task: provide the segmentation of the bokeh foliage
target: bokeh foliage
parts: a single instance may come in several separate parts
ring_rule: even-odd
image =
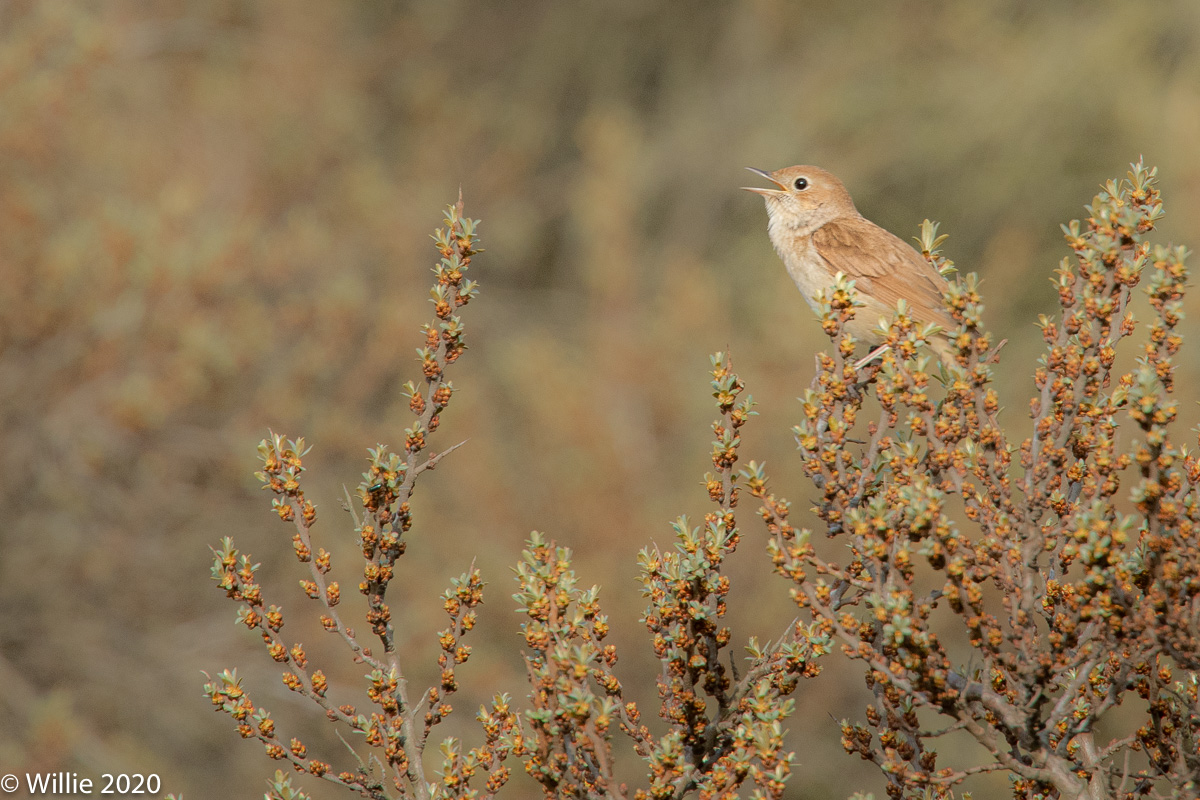
[[[169,789],[214,796],[259,780],[260,759],[235,747],[196,691],[196,668],[252,661],[203,575],[208,543],[228,532],[265,557],[278,533],[262,523],[251,453],[268,428],[303,432],[313,443],[314,500],[333,520],[339,479],[359,473],[366,446],[403,440],[404,383],[419,373],[408,335],[424,311],[428,227],[459,185],[489,228],[480,279],[488,288],[452,417],[469,457],[449,459],[420,502],[430,525],[426,547],[415,548],[411,598],[432,598],[474,553],[494,577],[515,560],[528,529],[550,529],[576,552],[585,580],[602,582],[627,667],[637,668],[639,602],[630,566],[647,539],[670,540],[662,522],[689,507],[704,449],[706,354],[729,346],[762,407],[748,443],[787,481],[795,396],[807,385],[821,334],[767,245],[762,208],[737,192],[741,166],[817,162],[840,174],[867,215],[906,238],[923,216],[942,220],[955,261],[983,275],[992,329],[1010,338],[1007,365],[1038,348],[1037,316],[1055,305],[1048,271],[1065,252],[1055,225],[1140,152],[1160,168],[1171,213],[1160,227],[1165,239],[1194,242],[1200,187],[1200,7],[1193,3],[901,3],[873,6],[757,0],[746,4],[637,2],[528,3],[26,2],[0,6],[0,604],[0,670],[9,689],[0,700],[0,764],[22,769],[159,770]],[[827,711],[842,714],[854,682],[828,690],[795,729],[810,791],[836,796],[875,777],[844,759]],[[493,648],[480,643],[481,703],[524,671],[510,652],[511,610],[491,603]],[[790,611],[770,608],[749,590],[729,613],[769,631]],[[438,644],[418,613],[400,633],[435,657]],[[1200,378],[1192,360],[1176,370],[1177,396],[1195,398]],[[1024,395],[1031,377],[1015,373],[1002,378],[1002,406]],[[755,560],[747,546],[730,566],[735,582]]]

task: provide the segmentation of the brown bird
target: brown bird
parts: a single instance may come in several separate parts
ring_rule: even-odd
[[[881,339],[878,328],[881,317],[886,322],[894,316],[898,300],[905,299],[911,316],[920,323],[939,325],[942,331],[929,342],[942,361],[951,361],[952,351],[948,337],[959,327],[941,303],[946,281],[922,255],[898,237],[861,216],[847,190],[836,176],[816,166],[793,166],[770,172],[748,167],[780,188],[742,187],[764,197],[769,218],[768,230],[771,242],[808,304],[819,313],[816,294],[833,287],[838,271],[854,281],[859,301],[864,304],[845,328],[860,341],[877,345]],[[880,348],[860,365],[884,349]]]

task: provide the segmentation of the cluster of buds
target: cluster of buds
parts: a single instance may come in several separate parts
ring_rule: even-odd
[[[452,580],[452,587],[443,594],[443,609],[450,618],[450,625],[439,633],[438,640],[442,652],[437,659],[440,672],[439,686],[430,689],[427,698],[428,709],[424,716],[424,736],[428,736],[429,730],[451,713],[452,707],[447,700],[448,696],[457,691],[458,685],[455,670],[457,666],[466,663],[471,653],[470,646],[462,644],[462,637],[474,628],[477,618],[476,608],[482,603],[484,585],[479,570],[472,566],[468,573]]]
[[[495,796],[511,777],[511,770],[503,764],[510,754],[521,758],[529,754],[518,716],[511,708],[510,699],[506,693],[495,696],[490,707],[481,709],[476,717],[484,730],[485,742],[463,754],[460,742],[451,737],[442,744],[443,761],[441,782],[437,794],[437,799],[487,800]],[[476,773],[485,773],[487,778],[483,791],[472,789],[471,780]]]
[[[724,353],[712,358],[712,390],[720,416],[713,426],[712,466],[703,483],[717,508],[706,515],[704,528],[692,528],[684,518],[675,524],[676,546],[672,551],[646,550],[640,556],[644,594],[650,600],[644,618],[662,667],[658,686],[667,732],[655,738],[641,721],[636,703],[624,701],[622,686],[614,672],[617,651],[604,641],[609,625],[599,609],[597,589],[580,590],[568,551],[534,532],[516,572],[520,590],[514,597],[529,618],[522,627],[528,651],[526,659],[532,685],[527,737],[512,733],[513,752],[524,745],[526,771],[541,783],[546,797],[629,797],[625,787],[614,782],[611,739],[617,729],[626,735],[648,767],[649,787],[633,791],[634,800],[679,798],[696,793],[703,797],[735,797],[744,785],[753,786],[756,797],[782,798],[796,756],[784,746],[784,722],[794,709],[793,693],[800,678],[818,675],[817,659],[832,649],[832,638],[815,627],[797,622],[780,640],[766,647],[750,640],[748,665],[742,674],[722,657],[733,634],[721,624],[730,585],[723,566],[739,541],[735,510],[746,472],[738,470],[741,429],[753,414],[753,403]]]
[[[448,207],[443,226],[432,234],[440,259],[433,269],[435,281],[431,294],[435,320],[423,326],[424,346],[416,351],[424,377],[420,383],[409,382],[403,387],[416,420],[406,429],[403,455],[391,452],[383,444],[369,451],[369,467],[356,491],[365,514],[357,526],[365,561],[364,579],[358,586],[369,602],[368,622],[389,654],[395,646],[390,609],[385,600],[387,587],[394,574],[394,563],[405,551],[403,536],[414,524],[410,502],[418,475],[433,468],[460,444],[439,452],[427,452],[429,435],[436,430],[453,394],[453,386],[446,376],[447,367],[465,351],[464,324],[456,312],[478,294],[477,284],[466,276],[473,256],[481,251],[477,245],[477,221],[464,217],[461,196],[457,204]]]
[[[643,619],[654,639],[655,652],[665,667],[658,683],[662,703],[661,716],[681,731],[683,747],[702,748],[709,726],[707,695],[723,709],[729,706],[730,677],[720,655],[730,642],[730,630],[719,623],[725,615],[729,581],[722,571],[725,559],[735,551],[740,538],[734,514],[740,490],[736,468],[741,428],[753,413],[753,398],[741,398],[745,386],[732,370],[724,353],[712,356],[713,394],[722,417],[712,424],[715,435],[711,457],[715,470],[703,476],[709,497],[718,507],[706,515],[703,529],[692,527],[684,516],[672,524],[677,542],[675,551],[645,550],[640,555],[644,593],[651,600]]]
[[[329,577],[333,567],[330,553],[313,545],[312,534],[317,512],[300,487],[305,443],[274,434],[258,447],[263,466],[257,477],[274,496],[273,507],[280,518],[294,527],[293,550],[309,574],[299,582],[305,596],[319,603],[322,628],[341,637],[355,661],[368,667],[366,694],[373,708],[365,715],[350,705],[335,706],[327,697],[329,686],[324,672],[311,668],[302,644],[288,645],[280,636],[284,616],[280,607],[265,605],[255,574],[258,567],[227,539],[214,552],[213,577],[230,598],[239,603],[238,621],[260,633],[272,659],[284,666],[283,684],[319,706],[328,719],[361,736],[371,751],[352,771],[335,772],[329,763],[310,757],[308,747],[298,739],[280,740],[269,713],[252,706],[235,673],[225,672],[204,687],[215,706],[234,718],[241,736],[260,740],[271,758],[289,761],[294,769],[350,789],[369,799],[491,796],[508,780],[503,761],[515,747],[507,742],[519,725],[505,698],[498,698],[491,709],[480,712],[486,743],[461,758],[457,743],[447,742],[449,757],[441,786],[426,779],[421,759],[431,732],[453,710],[446,698],[458,688],[455,668],[468,660],[471,650],[461,639],[474,627],[484,585],[475,567],[455,581],[442,600],[451,624],[440,633],[439,683],[411,702],[395,643],[391,610],[385,599],[398,559],[405,551],[404,535],[413,525],[410,503],[417,475],[434,468],[455,446],[438,453],[428,451],[428,435],[435,431],[454,391],[445,371],[465,350],[464,326],[457,312],[478,294],[476,284],[465,276],[476,248],[476,222],[462,216],[462,200],[447,209],[445,225],[433,234],[440,259],[434,267],[434,322],[423,326],[424,346],[417,351],[424,381],[404,386],[415,421],[407,431],[402,455],[382,445],[369,450],[369,466],[357,491],[362,514],[353,514],[364,560],[360,592],[367,597],[366,622],[383,647],[376,655],[340,616],[341,587]],[[268,797],[306,797],[279,774]],[[472,774],[481,769],[488,774],[484,796],[469,787]]]
[[[365,774],[345,772],[333,774],[328,763],[308,756],[307,748],[299,739],[293,738],[286,743],[277,736],[274,720],[265,708],[256,708],[242,686],[236,670],[225,670],[209,680],[204,686],[205,693],[217,710],[229,714],[236,723],[239,734],[244,738],[260,741],[270,758],[288,762],[295,772],[311,775],[347,787],[361,790],[371,783]],[[283,772],[278,772],[276,778],[279,785],[275,788],[276,794],[267,797],[305,797],[303,793],[291,788],[290,779],[283,779]],[[310,690],[293,675],[297,685],[288,685],[295,691],[312,696]]]
[[[644,618],[662,667],[659,683],[661,714],[671,729],[656,740],[649,756],[650,789],[638,797],[671,798],[695,791],[702,796],[734,796],[744,784],[752,785],[758,798],[782,797],[795,755],[784,748],[784,722],[795,708],[790,696],[801,678],[817,675],[816,659],[830,648],[828,637],[798,624],[770,647],[751,640],[747,649],[751,658],[743,674],[722,662],[721,653],[731,642],[732,632],[721,624],[730,583],[722,568],[740,541],[735,512],[744,479],[753,493],[755,481],[748,471],[738,469],[741,429],[753,414],[754,403],[723,352],[712,356],[712,391],[720,418],[713,423],[712,472],[705,475],[706,489],[717,508],[706,515],[704,528],[693,528],[684,517],[673,524],[677,541],[674,551],[646,550],[640,556],[644,594],[650,599]]]
[[[532,685],[527,738],[515,732],[509,742],[524,745],[526,771],[541,783],[546,797],[628,797],[625,787],[614,782],[611,739],[617,729],[627,736],[648,767],[649,788],[633,791],[634,800],[678,798],[693,794],[708,797],[736,797],[743,784],[753,786],[757,797],[782,798],[795,756],[784,747],[784,722],[795,708],[790,696],[801,678],[818,674],[817,659],[831,649],[832,640],[816,628],[798,623],[776,643],[765,647],[751,639],[749,664],[742,675],[721,656],[731,642],[731,631],[722,625],[730,584],[723,565],[740,540],[734,512],[745,473],[738,470],[740,430],[753,414],[753,403],[724,353],[712,358],[712,390],[720,418],[713,424],[712,470],[704,478],[708,496],[716,505],[701,530],[680,519],[674,526],[677,542],[673,551],[647,550],[640,555],[644,593],[650,600],[644,618],[662,667],[658,686],[667,732],[656,738],[642,722],[636,703],[624,701],[622,686],[614,672],[616,650],[604,641],[609,625],[599,609],[597,589],[579,589],[569,551],[533,533],[517,571],[520,590],[514,596],[528,619],[522,627],[528,651],[526,659]]]
[[[521,628],[528,651],[525,657],[531,684],[531,709],[524,714],[530,730],[527,738],[514,732],[510,744],[525,754],[525,770],[541,784],[547,797],[603,797],[619,789],[615,780],[611,736],[615,725],[632,737],[639,752],[648,753],[649,734],[634,703],[623,701],[622,686],[612,670],[618,658],[615,648],[604,641],[609,631],[608,618],[600,612],[598,588],[581,589],[571,565],[571,553],[533,532],[517,570],[518,592],[513,595],[526,619]]]

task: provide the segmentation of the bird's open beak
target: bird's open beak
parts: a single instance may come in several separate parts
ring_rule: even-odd
[[[741,187],[743,190],[759,194],[766,197],[777,196],[783,194],[786,187],[776,179],[772,177],[771,173],[761,169],[750,167],[746,167],[746,169],[765,178],[780,187],[780,189],[769,189],[757,187]]]

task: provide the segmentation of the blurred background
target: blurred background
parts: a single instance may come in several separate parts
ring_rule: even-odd
[[[601,584],[627,687],[656,720],[655,665],[643,627],[635,554],[650,543],[671,546],[670,518],[707,511],[701,477],[709,465],[708,354],[728,348],[761,407],[745,434],[744,457],[767,461],[776,489],[805,509],[813,491],[801,478],[789,431],[823,337],[769,245],[762,201],[737,189],[753,179],[742,167],[818,163],[842,177],[864,214],[908,240],[924,217],[941,220],[948,256],[983,277],[990,326],[1010,342],[999,370],[1009,422],[1023,434],[1039,315],[1055,307],[1049,275],[1066,251],[1058,228],[1140,155],[1159,167],[1168,215],[1157,240],[1200,245],[1200,4],[1009,0],[874,3],[461,0],[321,3],[205,1],[1,2],[0,7],[0,745],[0,771],[152,772],[189,797],[257,796],[276,767],[201,696],[202,672],[237,666],[253,698],[339,769],[349,766],[331,726],[284,688],[258,640],[234,623],[235,608],[209,580],[209,546],[228,534],[259,562],[268,600],[284,606],[291,636],[331,678],[335,700],[362,704],[362,670],[309,619],[289,538],[254,479],[256,443],[272,429],[310,442],[306,488],[322,514],[317,531],[345,588],[361,574],[351,522],[338,503],[377,442],[400,446],[410,419],[400,385],[415,377],[434,254],[428,236],[460,189],[487,251],[471,266],[483,292],[464,313],[470,349],[451,375],[458,391],[432,447],[469,442],[419,483],[410,547],[391,595],[415,686],[435,678],[441,590],[476,557],[490,586],[455,714],[439,733],[478,741],[472,712],[496,691],[525,695],[510,568],[532,528],[574,549],[582,582]],[[798,757],[790,797],[838,798],[884,785],[875,770],[841,753],[836,718],[861,718],[867,695],[857,670],[836,668],[801,689],[790,726]],[[785,586],[771,575],[751,507],[743,510],[744,543],[731,565],[734,640],[776,637],[793,617]],[[1188,424],[1195,424],[1197,296],[1191,298],[1177,383]],[[344,796],[312,779],[303,784],[318,799]],[[631,749],[617,741],[632,780],[641,774]],[[512,797],[533,795],[535,786],[518,774]]]

